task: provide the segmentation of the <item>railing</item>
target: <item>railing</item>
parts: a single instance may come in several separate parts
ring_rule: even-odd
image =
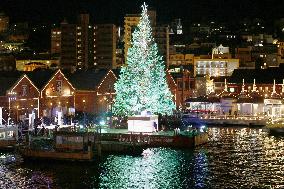
[[[114,141],[134,144],[136,143],[143,144],[147,144],[156,143],[154,144],[160,143],[158,144],[165,143],[170,143],[173,141],[173,137],[169,136],[150,135],[144,134],[102,134],[101,139],[103,141]]]

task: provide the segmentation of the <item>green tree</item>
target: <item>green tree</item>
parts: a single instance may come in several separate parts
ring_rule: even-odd
[[[158,53],[158,48],[152,36],[152,31],[147,13],[147,7],[144,3],[142,6],[142,12],[139,24],[132,34],[131,48],[128,49],[127,58],[127,65],[121,68],[120,76],[115,85],[116,97],[113,109],[114,114],[122,116],[136,115],[145,110],[149,111],[154,114],[171,115],[175,107],[172,99],[172,95],[170,91],[166,80],[165,65],[161,57]]]

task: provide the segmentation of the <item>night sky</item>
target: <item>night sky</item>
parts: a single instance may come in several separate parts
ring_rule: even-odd
[[[28,21],[31,23],[59,23],[65,17],[72,21],[76,17],[76,13],[89,12],[96,23],[110,23],[121,24],[125,14],[130,13],[140,12],[140,5],[145,1],[141,0],[0,0],[0,8],[10,16],[12,22],[24,21]],[[284,11],[281,10],[284,8],[284,1],[280,0],[237,0],[239,1],[231,0],[145,0],[149,5],[157,10],[158,17],[158,21],[163,22],[168,22],[174,18],[181,18],[185,21],[190,22],[206,20],[226,21],[235,20],[239,17],[242,18],[264,18],[269,20],[276,18],[284,17]]]

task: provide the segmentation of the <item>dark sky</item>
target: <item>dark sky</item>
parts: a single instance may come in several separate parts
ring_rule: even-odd
[[[40,23],[44,22],[51,23],[58,23],[65,17],[71,20],[75,17],[77,13],[84,12],[89,12],[96,23],[110,23],[121,24],[123,21],[123,16],[128,13],[140,12],[140,5],[145,1],[141,0],[0,0],[0,10],[2,10],[11,17],[11,22],[24,21],[28,21],[34,23]],[[233,22],[238,19],[246,17],[251,18],[260,18],[271,19],[284,17],[284,0],[218,0],[145,0],[149,5],[157,10],[158,20],[162,22],[167,22],[175,18],[182,18],[183,20],[188,22],[206,20],[229,21]]]

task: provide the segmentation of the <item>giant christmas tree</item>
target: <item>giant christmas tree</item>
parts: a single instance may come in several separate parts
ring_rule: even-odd
[[[157,114],[159,113],[163,115],[168,114],[168,115],[172,114],[175,107],[172,99],[172,95],[167,84],[165,72],[165,66],[161,56],[158,53],[158,48],[153,38],[149,19],[147,13],[147,7],[144,3],[142,6],[142,12],[139,24],[132,35],[131,48],[128,49],[127,58],[127,66],[121,68],[120,76],[115,85],[116,97],[112,112],[117,115],[124,116],[138,115],[143,111],[149,111],[153,114]]]

